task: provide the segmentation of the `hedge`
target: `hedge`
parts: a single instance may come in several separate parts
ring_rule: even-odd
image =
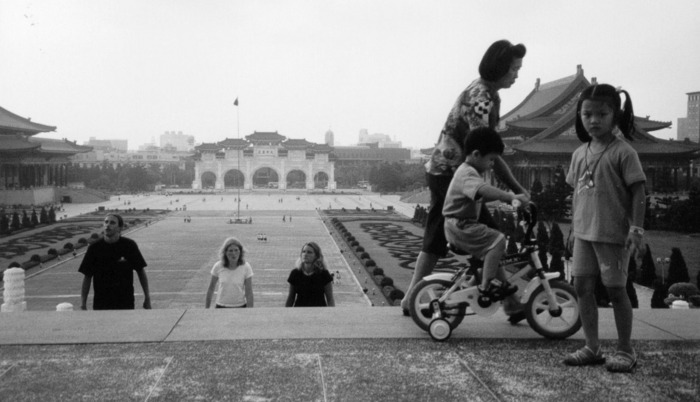
[[[371,259],[367,259],[365,262],[365,267],[371,267],[376,266],[376,265],[375,261]]]
[[[388,277],[385,277],[381,280],[380,285],[382,287],[389,286],[393,286],[394,284],[394,282],[392,278]]]
[[[373,269],[372,272],[373,275],[384,275],[384,272],[382,268],[377,267]]]

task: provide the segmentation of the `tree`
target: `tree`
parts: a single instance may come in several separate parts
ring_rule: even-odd
[[[22,227],[24,228],[28,228],[32,227],[30,218],[26,211],[27,210],[23,210],[22,219]]]
[[[51,206],[48,213],[48,217],[49,223],[55,223],[56,221],[56,214],[53,206]]]
[[[31,219],[31,226],[34,227],[38,225],[39,223],[38,217],[35,209],[32,210]]]
[[[683,256],[680,249],[673,246],[670,258],[667,285],[670,286],[676,283],[681,282],[690,282],[690,279],[687,266]]]
[[[4,209],[0,209],[0,233],[3,234],[8,233],[10,228],[10,221]]]
[[[507,244],[506,254],[508,255],[517,254],[519,250],[515,240],[514,237],[508,237]]]
[[[665,302],[665,300],[668,296],[668,286],[659,279],[654,280],[654,291],[652,295],[651,302],[651,308],[670,308]]]
[[[656,279],[656,269],[653,258],[650,248],[648,244],[646,244],[646,251],[643,256],[641,270],[641,275],[638,282],[639,284],[644,286],[651,287],[654,283]]]
[[[47,224],[49,223],[49,219],[48,214],[45,208],[46,207],[42,207],[40,211],[40,215],[39,222],[42,224]]]
[[[11,222],[10,227],[13,231],[19,229],[21,225],[20,219],[18,214],[15,210],[12,215],[12,219]]]
[[[552,182],[546,186],[544,190],[536,194],[532,193],[532,199],[539,208],[539,212],[544,219],[551,221],[559,220],[569,215],[570,211],[570,207],[567,198],[572,194],[573,190],[565,181],[565,175],[561,164],[555,170]]]

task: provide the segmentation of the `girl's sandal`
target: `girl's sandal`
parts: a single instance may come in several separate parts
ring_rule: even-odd
[[[637,365],[637,358],[635,355],[627,353],[623,351],[618,350],[609,360],[606,365],[606,369],[611,372],[628,373],[632,373]]]
[[[563,362],[567,365],[571,366],[575,366],[596,365],[605,363],[605,358],[603,357],[599,346],[597,353],[587,346],[584,347],[566,356]]]

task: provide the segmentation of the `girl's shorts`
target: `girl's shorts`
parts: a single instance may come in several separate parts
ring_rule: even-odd
[[[625,287],[627,282],[628,268],[630,253],[623,245],[588,241],[575,238],[573,250],[573,261],[572,276],[577,277],[592,277],[600,275],[603,284],[607,287]]]
[[[494,248],[499,242],[505,238],[504,234],[481,223],[474,223],[468,224],[461,228],[458,227],[459,219],[455,218],[445,218],[445,236],[450,243],[467,252],[476,258],[483,259],[487,252]]]

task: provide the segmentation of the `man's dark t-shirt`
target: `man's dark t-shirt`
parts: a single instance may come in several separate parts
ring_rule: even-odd
[[[134,298],[133,271],[140,271],[147,265],[136,243],[131,239],[120,237],[118,241],[110,244],[102,239],[89,246],[81,264],[79,268],[79,272],[93,277],[94,293],[93,310],[120,309],[134,309]]]

